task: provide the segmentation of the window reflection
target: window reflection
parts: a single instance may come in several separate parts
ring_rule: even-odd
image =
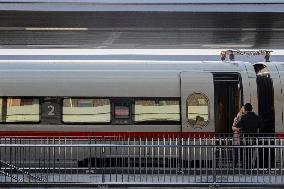
[[[119,106],[120,105],[114,107],[114,117],[117,119],[129,119],[130,117],[130,110],[129,105],[121,105]]]
[[[206,96],[202,94],[198,93],[195,93],[188,97],[187,102],[187,118],[189,123],[195,128],[201,128],[205,126],[208,122],[209,112],[209,106],[208,104],[209,102]]]
[[[154,121],[180,121],[180,108],[179,101],[169,100],[136,100],[135,103],[135,116],[134,120],[137,122]]]
[[[39,99],[35,99],[15,98],[7,98],[7,102],[6,107],[3,108],[2,104],[3,106],[2,99],[1,102],[1,116],[4,112],[5,115],[2,116],[2,118],[6,119],[1,121],[4,122],[39,122]],[[5,112],[2,111],[6,108]]]
[[[103,123],[110,122],[111,113],[110,112],[110,101],[107,99],[79,99],[69,98],[63,100],[63,121],[67,123],[80,123],[84,122],[89,123]]]

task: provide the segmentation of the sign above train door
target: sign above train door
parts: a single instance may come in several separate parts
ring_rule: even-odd
[[[182,128],[182,132],[214,132],[214,86],[213,77],[212,73],[196,72],[181,72],[180,74],[181,88],[180,93],[181,91],[181,98]]]

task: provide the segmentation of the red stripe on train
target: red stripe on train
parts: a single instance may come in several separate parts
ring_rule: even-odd
[[[275,133],[275,137],[277,138],[281,138],[284,139],[284,133]]]
[[[61,137],[68,138],[88,138],[92,137],[109,138],[139,138],[143,139],[148,138],[155,138],[153,139],[162,138],[175,138],[184,137],[189,138],[187,137],[194,138],[210,138],[214,137],[214,133],[212,132],[185,132],[181,134],[180,132],[72,132],[50,131],[0,131],[0,137],[6,137],[33,138],[57,138]]]

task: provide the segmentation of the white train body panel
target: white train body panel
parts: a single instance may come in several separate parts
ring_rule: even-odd
[[[130,63],[116,62],[115,61],[103,62],[96,61],[90,62],[79,62],[53,61],[20,62],[12,61],[9,62],[1,61],[0,66],[0,97],[91,97],[118,98],[150,98],[154,97],[165,98],[177,98],[181,100],[181,124],[171,125],[153,125],[149,124],[141,125],[123,124],[118,126],[110,124],[104,125],[93,125],[89,124],[85,125],[69,124],[50,125],[40,124],[13,124],[1,123],[0,127],[0,131],[65,131],[88,132],[154,132],[158,131],[163,132],[215,132],[214,91],[214,74],[232,73],[239,74],[241,78],[242,103],[251,102],[254,108],[255,112],[258,112],[258,100],[256,80],[256,75],[252,63],[238,62],[182,62],[166,61],[150,62],[134,61]],[[189,125],[186,115],[186,99],[193,93],[204,93],[209,100],[209,117],[208,124],[200,130],[196,129]],[[276,116],[276,132],[284,132],[283,127],[279,128],[278,124],[283,126],[283,96],[282,91],[284,80],[284,67],[272,63],[267,64],[271,72],[271,77],[274,83]]]
[[[169,61],[149,62],[134,61],[130,63],[126,63],[113,61],[105,62],[94,61],[80,62],[53,61],[21,62],[13,61],[9,62],[1,61],[0,66],[0,97],[31,97],[54,97],[62,99],[59,107],[62,116],[63,98],[103,98],[115,100],[150,99],[175,99],[180,101],[180,124],[118,124],[114,123],[104,124],[64,124],[62,117],[58,118],[61,122],[57,124],[48,124],[44,122],[34,123],[0,123],[0,136],[9,136],[13,134],[36,137],[49,136],[82,136],[89,137],[93,135],[103,137],[112,135],[116,136],[134,136],[140,139],[146,136],[150,138],[170,138],[174,133],[173,143],[179,143],[178,137],[183,136],[188,144],[198,144],[198,139],[191,140],[187,136],[196,138],[211,134],[223,132],[219,121],[227,116],[234,117],[239,106],[247,102],[252,103],[255,112],[258,113],[259,107],[259,97],[256,72],[253,64],[244,62],[180,62]],[[269,71],[269,77],[273,80],[275,117],[275,133],[284,133],[283,116],[283,108],[284,67],[281,63],[257,63],[265,66]],[[188,118],[188,98],[193,94],[200,94],[205,95],[208,101],[208,120],[204,127],[196,127],[191,124]],[[230,93],[227,102],[236,101],[231,105],[224,104],[220,105],[216,94],[223,94],[222,98],[227,98],[226,93],[222,93],[223,88],[218,88],[218,81],[228,90],[233,86],[232,92],[239,92],[239,97],[234,93]],[[200,157],[199,149],[189,152],[191,159],[210,160],[213,157]],[[231,133],[231,122],[226,119],[226,132]],[[236,109],[235,110],[225,109],[219,111],[223,105]],[[221,78],[226,75],[237,76],[239,80],[235,81],[233,77]],[[170,157],[179,157],[180,153],[166,152],[174,155]],[[87,158],[82,149],[82,160]],[[186,160],[185,154],[180,157]],[[152,141],[156,145],[159,141]]]

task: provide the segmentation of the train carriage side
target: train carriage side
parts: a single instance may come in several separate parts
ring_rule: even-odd
[[[154,132],[168,134],[175,134],[180,132],[179,97],[179,71],[160,70],[153,65],[150,70],[147,65],[105,64],[92,64],[84,63],[80,64],[40,63],[34,64],[23,64],[3,65],[0,83],[0,95],[5,97],[26,97],[22,99],[33,99],[38,109],[40,104],[40,110],[35,113],[40,114],[34,122],[22,120],[18,124],[17,121],[22,118],[17,117],[16,112],[8,118],[9,123],[2,120],[1,130],[9,132],[8,134],[18,135],[51,136],[117,136],[130,135],[137,136],[144,135],[155,136]],[[16,108],[20,109],[13,98],[3,98],[3,104],[11,104],[11,99],[14,103]],[[12,109],[3,106],[2,115],[8,113],[13,114]]]
[[[76,63],[69,64],[57,63],[27,63],[1,64],[0,87],[1,105],[1,129],[2,135],[68,136],[85,135],[99,135],[104,136],[121,135],[150,136],[167,135],[180,136],[181,132],[205,134],[212,133],[230,133],[232,120],[243,102],[251,102],[257,111],[258,106],[254,70],[251,64],[240,62],[229,63],[221,62],[194,62],[178,63],[168,62],[170,63],[144,64],[120,64],[106,63],[102,64]],[[34,115],[24,115],[23,111],[27,112],[29,108],[33,108]]]
[[[181,69],[179,65],[174,66],[170,64],[162,65],[97,63],[92,64],[86,63],[76,63],[68,64],[38,62],[33,64],[27,63],[0,64],[0,76],[1,118],[0,131],[2,137],[15,136],[22,136],[26,138],[33,137],[32,143],[42,143],[41,138],[49,137],[54,138],[53,143],[62,143],[66,142],[65,138],[71,138],[73,143],[106,143],[115,142],[125,144],[130,142],[126,138],[130,137],[132,144],[134,136],[137,140],[148,138],[179,137],[181,132],[180,119],[180,89],[179,74]],[[102,148],[96,148],[91,151],[85,148],[81,148],[76,150],[79,166],[99,165]],[[74,160],[75,155],[71,153],[70,148],[66,149],[65,154],[72,154],[68,156],[58,156],[56,160],[48,160],[37,151],[40,148],[31,149],[30,154],[40,154],[36,156],[25,158],[32,160],[36,163],[40,159],[45,162],[54,161],[57,165],[78,164]],[[110,157],[106,160],[110,163],[114,158],[127,156],[135,157],[137,151],[129,151],[106,148],[103,153],[108,154],[112,149],[112,154],[116,154],[116,157]],[[1,153],[1,158],[6,159],[5,153]],[[152,152],[157,154],[156,149]],[[136,160],[131,158],[131,162]],[[172,157],[177,156],[173,153]]]
[[[181,63],[173,62],[148,64],[144,63],[131,64],[109,63],[43,63],[38,63],[14,63],[0,64],[0,72],[1,119],[0,130],[1,136],[66,137],[73,136],[87,138],[95,136],[104,138],[113,137],[117,138],[129,136],[133,138],[144,139],[148,137],[152,138],[189,137],[198,138],[219,133],[230,133],[232,121],[243,102],[251,102],[257,110],[257,96],[256,75],[252,64],[241,62],[189,62]]]

